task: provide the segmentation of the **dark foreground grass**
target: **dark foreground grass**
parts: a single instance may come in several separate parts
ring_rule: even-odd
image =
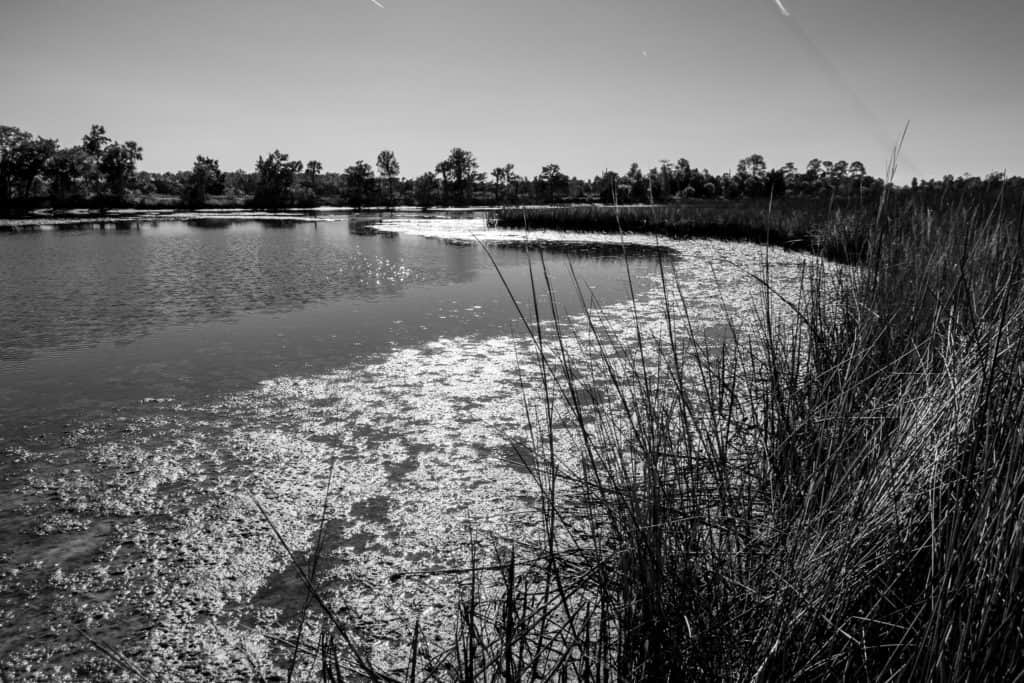
[[[538,325],[535,313],[523,312],[535,358],[544,370],[540,399],[527,407],[531,435],[522,459],[531,464],[546,533],[542,542],[481,562],[487,568],[468,572],[458,631],[444,661],[418,662],[415,644],[404,677],[473,680],[1018,680],[1024,679],[1024,230],[1019,216],[1002,216],[992,207],[964,205],[932,209],[907,204],[881,218],[835,219],[816,235],[861,260],[858,269],[810,268],[800,300],[782,304],[773,293],[770,267],[765,264],[759,321],[726,344],[710,344],[689,328],[685,303],[664,277],[664,327],[654,334],[637,319],[630,339],[603,336],[599,309],[575,329]],[[323,643],[325,679],[342,672],[344,626],[328,621]],[[598,384],[610,400],[589,400]],[[366,678],[391,678],[366,670]]]

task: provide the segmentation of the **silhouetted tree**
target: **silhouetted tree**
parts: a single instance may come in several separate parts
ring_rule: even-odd
[[[142,160],[142,148],[133,141],[122,143],[112,143],[106,148],[100,161],[100,169],[104,177],[107,194],[116,201],[123,201],[134,175],[136,167],[136,162]]]
[[[13,173],[13,158],[15,148],[25,141],[32,138],[30,134],[16,127],[10,126],[0,126],[0,202],[5,203],[12,197]]]
[[[417,205],[424,211],[437,204],[439,197],[438,182],[436,176],[431,173],[424,173],[417,178],[414,183],[414,194]]]
[[[763,179],[767,173],[765,160],[763,156],[759,154],[754,154],[739,161],[737,167],[737,175]]]
[[[310,190],[316,193],[316,177],[322,173],[323,169],[321,162],[314,160],[309,160],[305,166],[305,173]]]
[[[535,181],[538,185],[538,189],[542,192],[547,202],[554,202],[556,195],[562,194],[568,190],[569,179],[566,175],[562,173],[558,164],[551,163],[543,166],[540,174]]]
[[[82,147],[77,146],[70,148],[60,149],[49,159],[43,172],[50,185],[49,190],[51,198],[58,203],[66,202],[70,197],[79,194],[80,184],[88,168],[88,156]]]
[[[494,178],[494,194],[496,203],[513,203],[518,201],[518,189],[521,178],[514,171],[514,164],[509,163],[503,166],[494,168],[490,173]]]
[[[188,175],[184,184],[183,198],[186,204],[191,207],[201,207],[206,203],[208,194],[220,194],[224,191],[225,177],[221,171],[217,160],[199,155],[194,162],[193,169]]]
[[[260,156],[256,164],[257,177],[253,202],[255,206],[266,208],[277,208],[288,204],[292,199],[292,194],[295,177],[302,172],[302,161],[289,161],[289,156],[276,149],[265,158]]]
[[[388,207],[394,207],[394,183],[400,172],[400,166],[393,151],[387,150],[383,150],[377,155],[376,166],[385,187],[385,200]]]
[[[366,161],[359,160],[345,170],[346,202],[353,208],[360,209],[368,205],[373,197],[375,188],[375,181],[372,167]]]
[[[648,181],[645,176],[638,163],[633,162],[626,174],[624,179],[628,186],[623,188],[626,192],[618,192],[618,202],[631,202],[644,203],[648,198],[649,192]]]
[[[606,170],[603,174],[595,177],[593,182],[594,190],[601,202],[609,204],[619,201],[617,187],[619,180],[618,174],[613,171]]]
[[[85,152],[89,155],[97,158],[101,157],[105,147],[113,141],[106,135],[105,127],[99,124],[93,124],[87,134],[82,138],[82,146]]]
[[[808,181],[813,183],[818,181],[821,177],[823,173],[822,168],[822,160],[815,158],[808,162],[806,168],[805,179]]]
[[[785,196],[787,188],[786,173],[784,169],[773,169],[767,173],[766,186],[766,193],[775,200]]]
[[[494,179],[493,185],[494,191],[494,200],[496,204],[502,203],[504,193],[506,184],[507,184],[505,167],[496,167],[491,171],[491,175]]]
[[[117,142],[108,137],[104,126],[94,123],[88,132],[82,139],[82,147],[86,166],[83,172],[84,180],[94,194],[104,205],[109,201],[116,203],[123,202],[134,178],[137,162],[142,160],[142,148],[135,141]]]
[[[57,145],[55,140],[36,137],[15,127],[3,126],[0,130],[0,202],[7,202],[13,197],[24,200],[31,195],[33,185],[45,168],[47,163],[56,151]]]
[[[471,203],[474,185],[483,177],[478,172],[478,164],[473,154],[467,150],[457,147],[452,149],[448,157],[437,165],[435,169],[441,178],[444,201],[449,204],[464,206]]]

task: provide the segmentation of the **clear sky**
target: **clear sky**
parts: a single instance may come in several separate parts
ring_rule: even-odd
[[[810,158],[861,160],[872,174],[882,174],[888,151],[910,120],[900,179],[1001,170],[1024,176],[1024,0],[782,0],[789,16],[772,0],[379,0],[246,0],[0,0],[0,122],[74,145],[92,123],[103,123],[114,139],[139,141],[145,151],[142,168],[155,171],[188,169],[197,153],[218,158],[225,169],[252,168],[257,157],[278,148],[299,160],[319,159],[327,170],[341,170],[359,158],[373,162],[381,148],[394,149],[406,177],[430,170],[456,145],[472,150],[484,170],[509,162],[531,177],[547,162],[559,163],[566,174],[589,177],[607,168],[623,171],[634,160],[647,169],[662,159],[688,158],[694,165],[720,173],[751,153],[762,153],[771,167],[793,160],[801,169]]]

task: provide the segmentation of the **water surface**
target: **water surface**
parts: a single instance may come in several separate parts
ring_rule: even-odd
[[[752,273],[770,253],[778,288],[796,281],[802,257],[754,246],[700,241],[665,243],[635,235],[625,247],[637,303],[630,301],[624,247],[614,237],[488,229],[482,219],[397,216],[380,219],[327,215],[315,221],[296,216],[115,224],[125,230],[102,230],[83,224],[0,237],[0,534],[0,673],[11,680],[73,678],[103,680],[112,667],[92,643],[105,643],[155,680],[271,679],[284,671],[290,638],[315,643],[316,632],[297,629],[304,591],[270,526],[271,522],[303,561],[312,547],[321,514],[327,517],[321,584],[383,667],[402,666],[412,626],[420,621],[424,642],[445,644],[449,638],[458,578],[422,572],[467,566],[472,537],[487,547],[528,539],[537,531],[533,488],[510,446],[525,438],[523,405],[537,381],[512,296],[550,319],[549,281],[561,323],[579,324],[580,298],[602,301],[601,334],[629,341],[637,324],[657,335],[662,314],[657,277],[664,264],[668,286],[684,298],[694,334],[716,334],[759,295]],[[315,678],[315,662],[305,661],[299,679]]]
[[[477,243],[473,235],[488,235],[483,220],[455,221],[461,239],[395,233],[395,226],[417,221],[389,218],[384,232],[381,220],[341,215],[299,220],[289,216],[266,220],[218,218],[137,223],[121,222],[102,230],[90,222],[0,237],[0,391],[0,429],[37,431],[147,398],[189,399],[248,387],[263,379],[287,374],[313,373],[345,364],[360,356],[448,336],[507,333],[517,314],[498,270],[523,304],[532,305],[529,287],[531,260],[525,241]],[[543,250],[555,290],[565,292],[558,308],[579,310],[567,265],[571,258],[577,276],[610,303],[627,296],[619,245],[554,243]],[[653,248],[634,245],[629,248],[638,276],[653,269]],[[531,266],[541,268],[535,252]]]

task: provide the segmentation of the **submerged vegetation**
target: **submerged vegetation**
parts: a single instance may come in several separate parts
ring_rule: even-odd
[[[961,197],[950,203],[926,205],[905,199],[868,216],[835,214],[820,235],[860,234],[856,268],[809,266],[800,300],[785,300],[774,291],[770,263],[760,272],[763,292],[757,323],[711,338],[693,325],[668,263],[662,280],[663,318],[655,328],[637,318],[630,337],[608,337],[597,307],[576,328],[539,323],[541,311],[522,311],[534,357],[524,361],[524,374],[540,369],[541,394],[526,396],[530,438],[517,451],[533,478],[544,532],[538,542],[506,546],[468,566],[459,627],[445,656],[422,662],[415,635],[405,678],[636,680],[1015,680],[1024,674],[1024,542],[1019,515],[1024,486],[1024,210],[995,201],[984,205]],[[335,625],[326,627],[319,647],[325,678],[339,677],[348,658]],[[393,680],[360,660],[370,677]],[[543,289],[547,271],[538,263],[538,287]]]

